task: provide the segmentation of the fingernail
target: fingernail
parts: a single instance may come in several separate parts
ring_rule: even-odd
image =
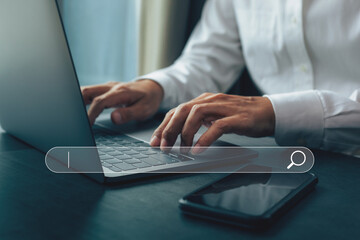
[[[122,117],[120,113],[118,112],[114,112],[113,115],[113,120],[115,124],[119,124],[118,125],[122,123]]]
[[[152,137],[152,138],[150,142],[150,145],[153,146],[159,146],[160,144],[160,139],[156,136]]]
[[[199,145],[201,144],[196,144],[192,149],[191,153],[194,155],[197,155],[203,152],[203,150],[201,146]]]
[[[161,146],[160,147],[162,151],[165,151],[168,146],[168,144],[166,140],[167,139],[162,139],[161,142]]]

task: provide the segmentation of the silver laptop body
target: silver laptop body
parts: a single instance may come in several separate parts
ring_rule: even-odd
[[[57,4],[55,0],[0,0],[0,124],[5,131],[19,139],[46,153],[51,149],[58,146],[97,147],[92,129],[89,123],[76,74]],[[91,160],[87,159],[85,164],[90,164],[95,173],[87,175],[100,182],[113,181],[119,181],[143,177],[145,172],[152,172],[151,168],[142,170],[137,173],[128,174],[125,170],[121,172],[110,171],[104,174],[104,167],[98,155]],[[179,168],[183,165],[200,164],[195,160],[191,163],[187,163],[168,164],[161,166],[157,166],[157,169],[164,169]],[[252,153],[248,153],[249,157]]]

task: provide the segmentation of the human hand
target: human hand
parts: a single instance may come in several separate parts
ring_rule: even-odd
[[[198,141],[192,149],[192,154],[199,154],[224,134],[229,133],[234,133],[251,137],[263,137],[273,135],[275,130],[275,115],[272,104],[268,98],[264,97],[246,97],[222,94],[205,93],[199,97],[168,112],[161,125],[157,128],[152,137],[151,144],[154,148],[160,146],[162,150],[170,148],[174,145],[179,134],[181,134],[181,140],[182,152],[185,153],[189,151],[189,147],[193,146],[194,135],[196,134],[202,125],[208,126],[208,130],[200,137]]]
[[[93,125],[96,119],[104,109],[111,108],[118,108],[112,112],[111,117],[114,124],[123,124],[132,120],[145,120],[153,115],[157,112],[163,98],[164,92],[161,86],[157,83],[151,80],[141,80],[136,82],[127,83],[111,82],[104,84],[93,86],[89,86],[81,88],[82,94],[86,105],[91,104],[88,113],[90,123]]]

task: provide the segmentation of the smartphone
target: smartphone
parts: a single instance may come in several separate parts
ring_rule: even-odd
[[[318,178],[313,174],[309,173],[299,174],[277,174],[267,173],[265,174],[235,173],[199,189],[191,193],[179,200],[180,209],[186,214],[207,219],[249,228],[258,229],[264,229],[270,226],[282,215],[286,212],[300,200],[313,190],[318,182]]]

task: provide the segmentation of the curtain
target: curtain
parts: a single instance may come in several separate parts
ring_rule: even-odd
[[[166,67],[173,63],[180,54],[184,46],[186,39],[190,1],[191,0],[140,0],[139,11],[139,19],[138,58],[138,74],[142,75],[164,67]]]

